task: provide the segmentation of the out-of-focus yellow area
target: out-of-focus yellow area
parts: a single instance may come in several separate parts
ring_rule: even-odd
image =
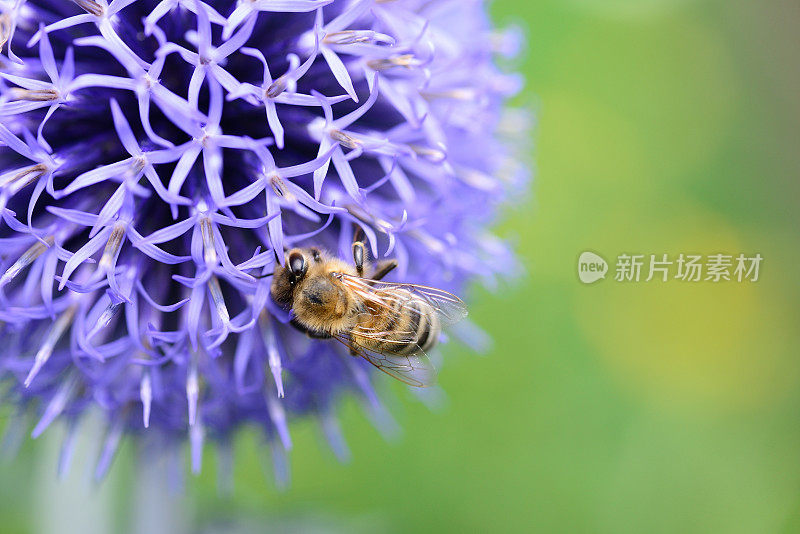
[[[528,85],[516,104],[533,107],[538,121],[528,153],[537,170],[532,196],[513,208],[499,232],[516,241],[528,275],[492,293],[476,289],[470,316],[494,337],[494,348],[485,358],[451,346],[439,378],[448,396],[441,410],[431,411],[397,384],[381,383],[395,395],[389,406],[404,431],[394,444],[381,438],[354,400],[345,403],[339,414],[353,456],[349,464],[339,465],[327,450],[313,421],[295,425],[291,486],[281,493],[271,481],[268,448],[254,433],[244,433],[235,445],[235,486],[231,496],[220,496],[216,487],[216,456],[207,454],[202,476],[189,479],[187,495],[171,502],[190,525],[223,525],[245,521],[253,532],[385,532],[788,533],[800,531],[800,343],[798,226],[800,191],[800,58],[797,35],[800,9],[792,0],[495,0],[492,11],[498,23],[521,25],[529,39],[522,65]],[[760,254],[764,257],[758,282],[614,282],[614,262],[622,254]],[[0,509],[4,532],[33,532],[41,509],[32,483],[49,476],[54,465],[35,461],[49,445],[28,443],[23,458],[1,470]],[[130,521],[133,448],[127,443],[111,478],[99,493],[112,495],[118,526]],[[577,258],[585,249],[601,254],[611,265],[606,279],[586,286],[577,280]]]

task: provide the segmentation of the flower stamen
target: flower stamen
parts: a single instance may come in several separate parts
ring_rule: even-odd
[[[296,196],[292,193],[286,189],[285,185],[281,177],[277,175],[273,175],[270,179],[270,184],[275,194],[279,197],[283,198],[289,202],[293,202],[296,200]]]
[[[59,340],[71,324],[77,310],[77,304],[72,304],[55,320],[50,330],[44,339],[44,342],[34,357],[34,363],[29,373],[24,382],[25,388],[29,387],[33,380],[51,356]]]
[[[125,223],[119,222],[114,225],[113,230],[109,237],[102,256],[98,266],[101,269],[108,269],[113,264],[119,253],[122,245],[125,232]]]
[[[109,325],[114,317],[119,312],[121,302],[115,302],[111,301],[103,311],[90,331],[86,335],[86,340],[91,340],[96,334]]]
[[[326,44],[343,45],[377,42],[392,42],[392,39],[387,36],[371,30],[345,30],[329,33],[323,38],[322,42]]]
[[[144,428],[149,428],[152,399],[152,387],[150,374],[150,370],[144,369],[140,384],[140,397],[142,405],[143,424]]]
[[[228,325],[230,322],[230,316],[227,308],[224,299],[219,281],[216,276],[212,275],[208,281],[208,288],[217,313],[221,321],[224,325]]]
[[[268,98],[273,99],[277,97],[285,91],[287,86],[287,79],[286,75],[282,75],[271,83],[265,91],[265,96]]]
[[[18,172],[7,179],[4,183],[0,183],[0,187],[13,184],[19,180],[24,180],[22,184],[18,187],[21,189],[25,187],[42,176],[47,172],[48,168],[44,163],[39,163],[22,169]]]
[[[341,130],[336,129],[332,129],[329,134],[332,139],[340,144],[352,149],[359,148],[363,143],[358,139],[348,134]]]
[[[444,161],[447,157],[445,152],[441,150],[428,147],[424,147],[419,145],[415,145],[409,144],[408,146],[413,152],[422,157],[434,163],[440,163]]]
[[[330,44],[338,44],[342,45],[368,42],[371,39],[374,32],[362,30],[358,31],[354,30],[348,30],[344,31],[340,31],[330,33],[323,38],[323,43]]]
[[[9,13],[0,14],[0,52],[2,52],[4,46],[9,40],[11,36],[12,22],[11,17]]]
[[[456,88],[446,91],[421,91],[420,95],[428,101],[439,99],[450,99],[466,101],[476,99],[476,91],[470,88]]]
[[[200,389],[200,385],[196,359],[196,353],[192,354],[186,381],[186,394],[188,406],[188,411],[189,425],[193,427],[196,421],[197,407]]]
[[[412,54],[403,54],[389,57],[390,58],[372,59],[367,61],[367,66],[371,69],[377,71],[387,70],[396,67],[412,68],[421,64],[421,62]]]
[[[147,161],[146,156],[142,155],[135,158],[132,165],[132,173],[137,176],[145,167],[147,165]]]
[[[12,264],[0,278],[0,288],[4,286],[12,280],[46,251],[54,244],[54,236],[49,236],[44,239],[44,243],[37,240],[13,265]]]
[[[83,9],[88,13],[97,16],[101,16],[104,12],[103,6],[97,2],[93,0],[71,0],[76,4]]]
[[[207,217],[203,217],[200,221],[201,230],[204,249],[204,259],[207,265],[217,265],[217,254],[215,248],[215,243],[210,219]]]
[[[54,89],[26,89],[15,87],[9,89],[9,92],[13,100],[21,100],[39,102],[44,102],[58,100],[59,98],[59,93]]]

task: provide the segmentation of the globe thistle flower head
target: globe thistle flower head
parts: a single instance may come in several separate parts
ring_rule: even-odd
[[[290,247],[320,246],[347,260],[356,230],[364,234],[372,257],[397,259],[396,279],[460,292],[467,282],[506,273],[516,266],[511,252],[487,231],[499,207],[525,176],[514,166],[513,149],[501,133],[502,108],[519,83],[495,66],[508,41],[491,29],[483,1],[361,0],[113,0],[1,0],[0,9],[0,378],[6,400],[18,406],[23,428],[31,414],[34,438],[60,418],[69,428],[61,466],[66,470],[73,436],[87,412],[100,411],[109,425],[95,473],[102,478],[123,436],[129,433],[179,447],[188,436],[193,470],[198,471],[207,438],[224,447],[238,427],[258,425],[273,447],[279,473],[291,443],[288,420],[305,415],[316,416],[337,455],[347,455],[335,418],[336,399],[353,390],[373,414],[385,414],[373,387],[371,369],[332,340],[312,340],[289,325],[291,315],[271,301],[270,276]]]

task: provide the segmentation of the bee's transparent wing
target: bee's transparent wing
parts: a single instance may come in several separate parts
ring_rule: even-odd
[[[411,386],[418,387],[429,387],[436,383],[437,371],[425,353],[420,350],[415,354],[409,355],[396,353],[389,349],[379,352],[370,349],[359,342],[359,333],[336,335],[334,337],[349,347],[351,351],[360,356],[385,373]]]
[[[339,275],[341,281],[350,289],[355,292],[365,300],[388,309],[393,309],[397,300],[402,300],[401,305],[406,306],[411,304],[411,299],[404,297],[404,293],[418,298],[430,305],[435,311],[442,325],[447,326],[457,323],[468,315],[466,304],[458,297],[446,291],[432,287],[405,283],[398,283],[375,281],[343,273]]]
[[[391,347],[397,346],[398,351],[406,348],[408,344],[416,344],[418,332],[415,330],[406,330],[394,329],[390,331],[375,329],[359,325],[352,329],[350,333],[356,340],[360,339],[387,344],[390,344],[388,350],[394,352]]]

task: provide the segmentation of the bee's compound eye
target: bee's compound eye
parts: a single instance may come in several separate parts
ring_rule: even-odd
[[[306,273],[307,269],[307,264],[305,259],[303,255],[299,252],[294,252],[289,255],[288,261],[288,266],[291,273],[294,279],[296,280],[302,277]]]

